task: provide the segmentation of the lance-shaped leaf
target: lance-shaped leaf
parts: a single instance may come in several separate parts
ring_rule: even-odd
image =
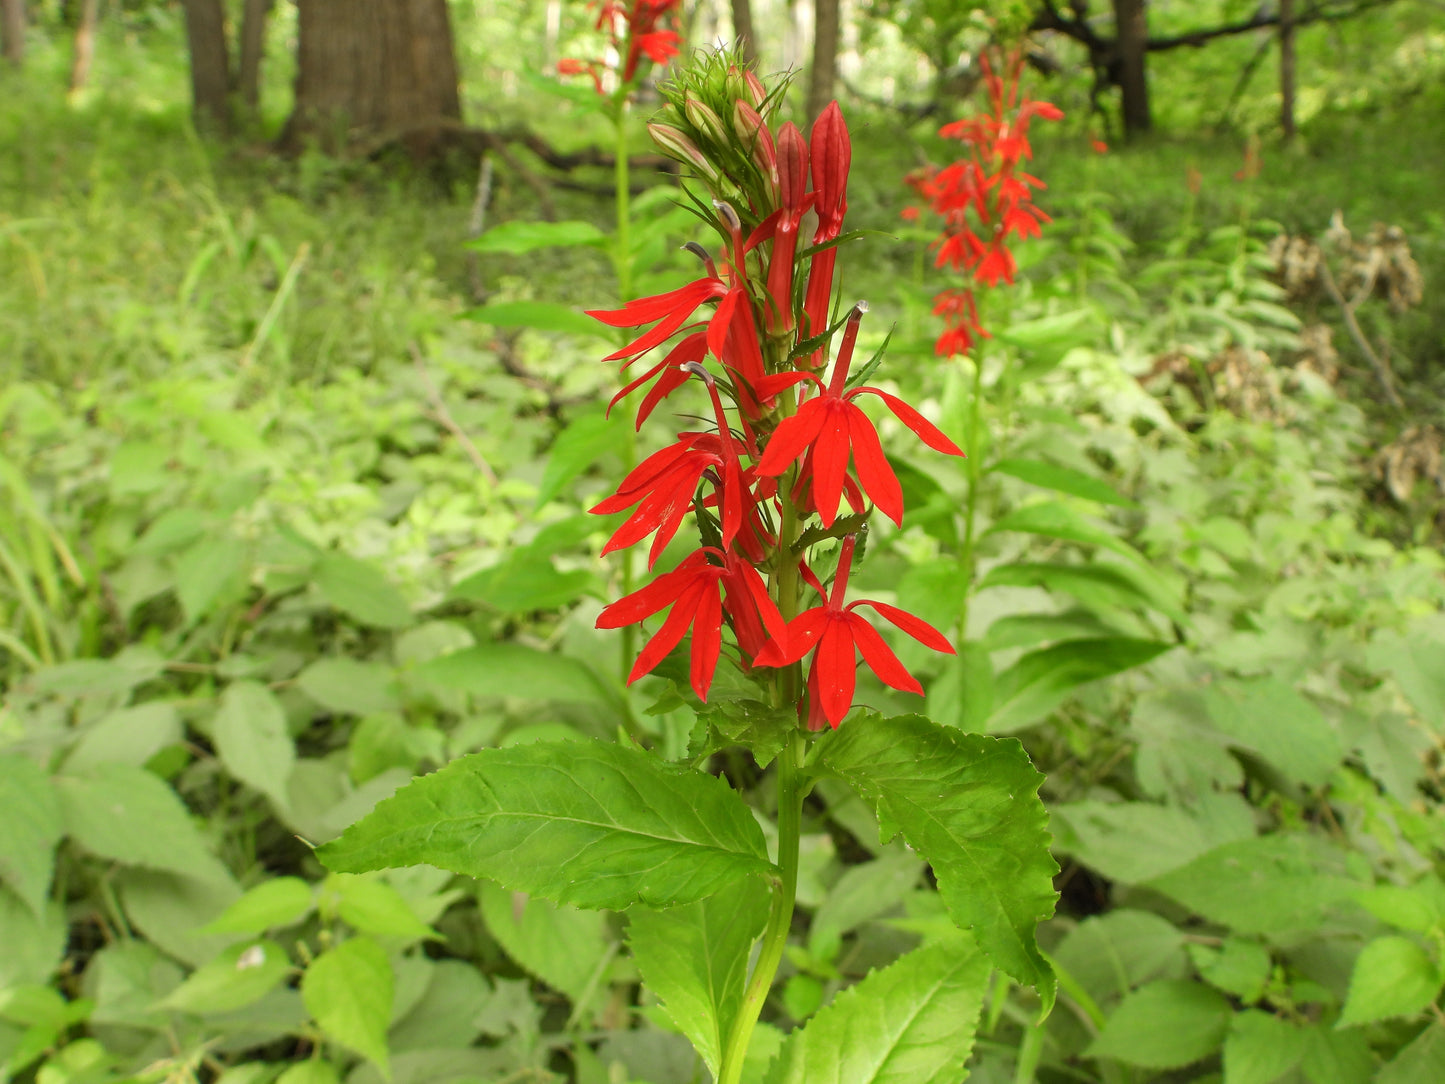
[[[629,943],[646,987],[661,999],[665,1011],[702,1057],[715,1078],[719,1076],[722,1049],[742,1001],[750,946],[765,924],[768,913],[768,895],[760,878],[750,877],[727,886],[721,893],[696,903],[660,910],[636,908],[629,912]]]
[[[1016,740],[960,733],[919,716],[884,717],[861,712],[819,743],[819,764],[847,781],[877,812],[883,842],[899,833],[932,864],[944,902],[957,925],[974,931],[982,948],[1012,977],[1037,988],[1046,1011],[1052,1005],[1056,979],[1035,943],[1036,925],[1052,914],[1056,897],[1051,881],[1058,868],[1050,855],[1046,813],[1036,793],[1043,779]]]
[[[771,871],[762,832],[745,803],[718,778],[660,761],[639,749],[601,742],[540,742],[532,745],[476,752],[406,786],[318,853],[323,862],[334,871],[350,872],[425,863],[462,874],[495,880],[510,888],[581,907],[623,909],[637,902],[662,907],[704,899],[736,879]]]
[[[961,1079],[973,1043],[978,1015],[991,969],[988,962],[968,938],[957,936],[921,947],[839,995],[804,1028],[791,1035],[766,1078],[768,1084],[950,1084]]]

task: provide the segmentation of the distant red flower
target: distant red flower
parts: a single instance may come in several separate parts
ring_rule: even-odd
[[[955,649],[941,633],[926,622],[894,606],[866,599],[843,605],[855,546],[854,535],[844,539],[831,592],[827,593],[804,566],[804,574],[824,598],[824,605],[805,611],[787,625],[786,641],[770,644],[755,658],[756,665],[777,667],[797,662],[816,647],[807,678],[809,697],[808,728],[818,731],[825,721],[836,729],[851,707],[856,686],[856,658],[859,653],[882,682],[894,688],[920,695],[924,692],[916,679],[910,674],[874,627],[854,611],[861,606],[870,606],[891,623],[930,648],[953,655]]]
[[[947,454],[963,456],[962,450],[911,406],[896,397],[871,386],[844,390],[864,306],[858,305],[850,316],[830,382],[825,386],[810,374],[794,374],[800,379],[818,384],[822,393],[803,402],[795,414],[783,420],[773,432],[756,470],[760,476],[780,476],[794,460],[809,456],[812,501],[824,525],[831,526],[836,518],[851,455],[859,484],[880,511],[901,526],[903,503],[901,486],[885,456],[871,419],[851,401],[864,393],[880,396],[894,414],[930,447]]]
[[[644,647],[628,676],[628,685],[653,670],[680,641],[691,626],[693,633],[690,656],[690,684],[705,703],[721,651],[721,628],[725,610],[733,622],[744,650],[756,650],[766,628],[770,645],[786,642],[786,627],[758,572],[746,560],[732,553],[705,546],[684,559],[673,571],[661,575],[651,583],[606,607],[596,621],[597,628],[614,629],[639,622],[671,605],[669,616]]]

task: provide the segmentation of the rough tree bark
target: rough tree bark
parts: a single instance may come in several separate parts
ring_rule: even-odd
[[[26,17],[24,0],[0,0],[0,41],[3,41],[3,57],[17,67],[23,63],[26,25]]]
[[[85,87],[94,56],[96,26],[98,18],[98,0],[82,0],[74,38],[73,59],[69,89],[73,95]]]
[[[446,0],[298,0],[298,67],[295,108],[282,135],[281,146],[294,150],[311,137],[330,150],[339,150],[356,139],[394,133],[415,157],[428,157],[444,145],[448,126],[455,127],[461,116],[457,69]]]
[[[1116,80],[1121,90],[1121,107],[1126,138],[1132,138],[1148,132],[1153,127],[1149,103],[1146,67],[1148,41],[1146,0],[1112,0],[1116,23],[1118,76]]]
[[[245,0],[242,18],[236,90],[239,94],[242,105],[248,114],[254,115],[259,110],[259,88],[261,64],[264,53],[266,22],[275,0]]]
[[[193,117],[198,128],[224,134],[231,130],[230,92],[231,86],[229,54],[222,0],[185,0],[185,9],[193,103]]]
[[[1280,18],[1279,36],[1280,64],[1281,121],[1284,143],[1289,144],[1294,140],[1296,132],[1295,117],[1295,80],[1296,68],[1294,0],[1280,0],[1279,14]]]
[[[756,64],[758,57],[753,25],[751,0],[730,0],[734,34],[740,46],[743,56],[748,62]]]
[[[839,37],[839,0],[814,0],[815,21],[813,54],[806,113],[808,119],[816,118],[833,98],[837,74],[837,57]]]

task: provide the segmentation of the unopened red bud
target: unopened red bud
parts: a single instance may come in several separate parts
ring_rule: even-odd
[[[808,147],[800,130],[791,122],[787,122],[780,130],[778,137],[778,168],[780,199],[780,205],[790,211],[796,211],[801,208],[806,194],[809,159]]]
[[[761,109],[767,99],[767,91],[757,76],[750,70],[745,70],[743,75],[752,97],[754,108]]]
[[[700,101],[689,96],[684,101],[684,112],[688,120],[700,133],[720,146],[726,146],[730,141],[729,135],[721,120],[712,109]]]
[[[664,153],[677,160],[694,167],[712,181],[719,180],[717,171],[687,135],[678,128],[654,122],[647,125],[649,134]]]
[[[733,123],[734,129],[740,142],[768,186],[771,203],[775,206],[779,201],[779,179],[777,149],[772,135],[759,113],[744,100],[739,99],[734,104]]]

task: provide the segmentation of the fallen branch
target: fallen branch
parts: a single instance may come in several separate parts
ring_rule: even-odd
[[[435,418],[461,445],[476,468],[491,485],[497,485],[498,477],[470,438],[454,419],[445,405],[439,389],[431,379],[422,352],[414,341],[409,344],[414,363],[425,390]]]
[[[1321,260],[1319,266],[1321,278],[1328,294],[1340,306],[1348,330],[1353,340],[1369,362],[1389,401],[1398,410],[1404,410],[1404,405],[1394,387],[1389,367],[1370,346],[1359,325],[1354,314],[1354,308],[1343,296],[1326,261]]]

